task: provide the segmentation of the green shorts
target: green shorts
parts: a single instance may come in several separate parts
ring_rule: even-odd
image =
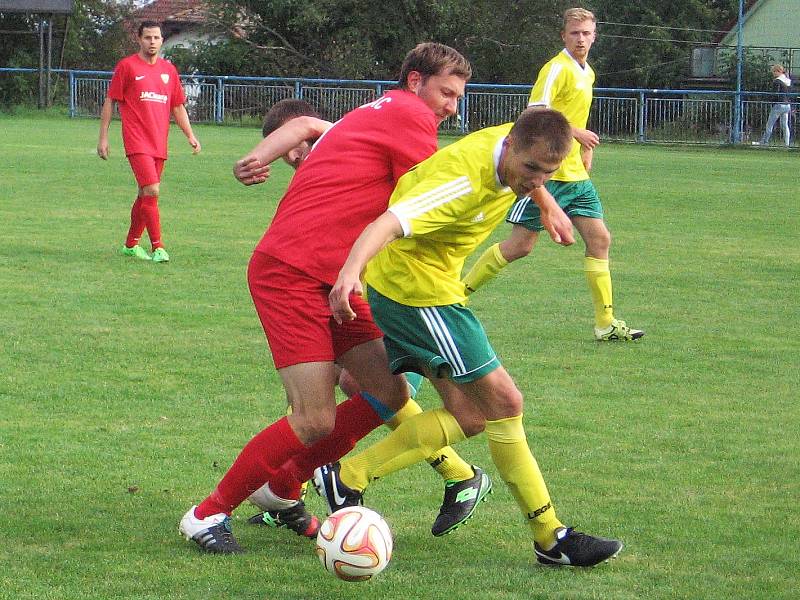
[[[424,381],[424,377],[420,374],[415,372],[404,372],[407,383],[409,390],[409,394],[412,399],[416,397]]]
[[[441,378],[450,378],[459,383],[471,382],[479,379],[500,366],[500,362],[490,344],[482,326],[471,310],[459,304],[433,307],[412,307],[395,302],[369,287],[367,295],[375,322],[384,333],[384,342],[389,359],[389,367],[395,374],[409,371],[432,375]]]
[[[603,211],[599,196],[591,180],[587,179],[579,182],[548,181],[545,185],[546,189],[552,194],[559,205],[570,218],[580,216],[603,219]],[[540,209],[528,196],[517,200],[510,210],[506,220],[510,223],[520,225],[531,231],[540,231],[544,229],[540,217]]]

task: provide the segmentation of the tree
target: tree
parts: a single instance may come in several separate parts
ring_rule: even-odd
[[[596,0],[598,21],[598,39],[592,52],[594,68],[598,76],[598,85],[605,87],[680,87],[680,81],[689,75],[692,47],[712,42],[715,36],[710,30],[717,30],[737,14],[739,0],[685,0],[666,2],[659,0],[641,0],[637,2],[618,2],[614,0]]]
[[[392,80],[396,78],[405,53],[420,41],[436,41],[450,45],[465,54],[473,64],[475,81],[513,83],[531,80],[532,64],[540,63],[558,47],[558,0],[513,1],[503,0],[478,0],[468,3],[458,0],[400,0],[390,3],[379,3],[363,0],[210,0],[212,14],[210,32],[228,37],[231,41],[219,42],[240,58],[238,74]],[[192,67],[214,64],[220,54],[208,45],[200,45],[190,52],[173,55],[180,62],[193,60]],[[240,51],[240,45],[249,48],[249,53]]]

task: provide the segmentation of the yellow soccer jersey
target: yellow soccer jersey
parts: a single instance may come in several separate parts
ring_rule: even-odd
[[[595,79],[594,70],[587,64],[583,68],[565,49],[542,67],[530,95],[528,106],[542,106],[557,110],[563,114],[572,126],[585,129],[588,120],[592,99],[592,89]],[[583,165],[580,154],[580,144],[573,138],[573,145],[569,154],[552,178],[558,181],[582,181],[590,178]]]
[[[382,294],[397,302],[411,306],[441,306],[465,302],[466,296],[461,274],[465,260],[505,217],[516,197],[514,193],[500,182],[497,172],[503,141],[513,125],[509,123],[475,132],[440,150],[401,177],[389,201],[389,210],[400,220],[405,236],[392,242],[370,261],[365,272],[365,281]]]

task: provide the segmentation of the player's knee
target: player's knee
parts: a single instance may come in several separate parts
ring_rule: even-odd
[[[405,378],[401,375],[391,375],[391,377],[384,382],[382,381],[379,388],[365,390],[377,398],[378,398],[383,405],[394,411],[400,410],[405,404],[410,397],[408,384]]]
[[[533,250],[535,238],[516,239],[512,238],[501,244],[501,252],[503,256],[508,262],[512,262],[521,258],[528,256]]]
[[[606,228],[605,228],[601,237],[601,241],[604,245],[607,250],[610,247],[611,243],[611,235],[610,231]]]
[[[480,414],[476,413],[472,413],[467,415],[460,415],[456,418],[459,424],[466,437],[472,437],[483,432],[485,428],[485,418]]]
[[[512,389],[506,390],[499,394],[492,402],[492,410],[497,419],[509,418],[518,416],[522,414],[524,400],[520,391],[515,387]]]
[[[593,233],[590,239],[585,240],[588,256],[601,257],[607,255],[609,249],[611,244],[611,235],[608,229],[605,227]]]
[[[312,413],[305,413],[303,414],[295,413],[289,417],[291,426],[299,439],[306,445],[310,445],[328,436],[333,430],[335,423],[335,411],[322,410]]]
[[[159,196],[159,184],[155,183],[157,184],[152,184],[142,187],[142,195],[147,196]]]

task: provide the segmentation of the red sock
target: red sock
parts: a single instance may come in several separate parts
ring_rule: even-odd
[[[298,438],[284,417],[259,433],[244,447],[235,461],[213,492],[195,509],[195,516],[200,519],[219,513],[229,514],[251,494],[263,485],[278,468],[295,454],[302,451],[306,448]]]
[[[145,224],[141,208],[141,197],[137,197],[131,208],[130,221],[130,225],[125,244],[126,247],[130,248],[138,244],[145,228]]]
[[[141,196],[141,212],[151,241],[152,251],[162,246],[161,237],[160,218],[158,206],[158,196]]]
[[[335,427],[330,435],[297,454],[283,465],[269,480],[270,490],[279,497],[286,499],[299,499],[301,483],[310,479],[313,475],[314,469],[325,464],[337,461],[353,449],[358,441],[384,422],[361,394],[357,394],[337,406]]]

